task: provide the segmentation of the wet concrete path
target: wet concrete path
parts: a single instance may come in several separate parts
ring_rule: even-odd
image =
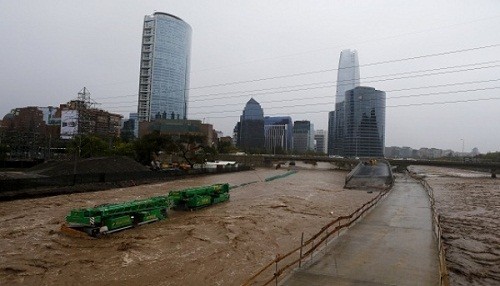
[[[436,240],[432,231],[432,225],[430,204],[426,193],[419,183],[409,177],[398,175],[394,187],[385,199],[363,219],[342,235],[328,247],[324,255],[296,272],[281,284],[291,286],[318,285],[439,285],[439,266]]]

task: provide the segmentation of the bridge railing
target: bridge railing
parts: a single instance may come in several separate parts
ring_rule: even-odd
[[[422,185],[427,192],[429,200],[431,206],[432,216],[433,230],[437,240],[438,247],[440,278],[440,285],[445,286],[449,286],[449,275],[447,265],[446,266],[445,250],[442,238],[442,229],[440,223],[440,216],[436,210],[435,205],[434,192],[432,188],[425,179],[415,175],[414,173],[410,173],[411,176],[422,184]]]

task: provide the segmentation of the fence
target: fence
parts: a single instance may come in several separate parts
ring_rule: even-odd
[[[304,242],[304,234],[302,233],[300,246],[283,255],[277,255],[275,259],[267,264],[241,285],[268,285],[274,281],[277,286],[278,284],[278,279],[285,274],[293,270],[293,267],[298,264],[299,269],[308,258],[312,260],[315,252],[322,245],[326,246],[330,237],[335,235],[339,236],[341,230],[349,227],[359,219],[378,202],[381,198],[387,194],[388,190],[382,191],[375,197],[361,206],[348,216],[343,216],[339,217],[322,227],[320,231]]]
[[[412,177],[421,183],[424,188],[427,192],[429,199],[431,207],[433,228],[438,244],[438,249],[440,269],[440,285],[447,286],[449,285],[449,277],[448,270],[446,264],[445,254],[445,250],[442,239],[442,229],[440,223],[440,217],[435,208],[435,203],[433,190],[431,186],[429,185],[427,181],[420,177],[416,176],[412,173],[410,173],[411,177]]]

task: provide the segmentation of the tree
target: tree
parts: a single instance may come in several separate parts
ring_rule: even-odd
[[[195,163],[200,163],[204,162],[206,158],[205,148],[209,148],[206,146],[201,146],[204,140],[204,136],[198,135],[180,135],[177,141],[176,139],[171,147],[176,150],[182,154],[182,156],[190,166],[192,169]],[[210,149],[206,149],[207,150],[213,151]]]
[[[10,147],[9,146],[4,144],[0,144],[0,160],[5,160],[7,156],[7,154],[10,150]]]
[[[219,141],[219,143],[217,146],[217,152],[219,153],[226,154],[231,153],[235,153],[239,150],[230,142],[226,141]]]
[[[491,153],[477,155],[477,157],[483,160],[486,160],[496,162],[500,162],[500,152],[489,152]]]
[[[161,135],[158,131],[148,134],[137,140],[133,142],[133,147],[135,151],[136,160],[141,163],[145,165],[149,165],[152,160],[158,155],[160,151],[164,150],[169,149],[172,144],[172,140],[171,136]]]
[[[70,154],[74,154],[74,153],[78,152],[80,158],[88,158],[92,157],[110,155],[109,145],[106,141],[94,135],[80,135],[71,140],[68,145],[68,150]]]
[[[114,147],[113,154],[116,155],[123,156],[134,157],[135,154],[134,143],[130,142],[117,142]]]

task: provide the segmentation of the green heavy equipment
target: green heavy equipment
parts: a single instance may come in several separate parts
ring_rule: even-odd
[[[229,200],[229,184],[215,184],[215,185],[193,188],[183,190],[179,191],[174,191],[170,192],[168,196],[172,202],[175,209],[191,210],[196,209],[223,202]]]
[[[167,210],[171,205],[170,200],[165,196],[161,196],[142,200],[137,200],[121,203],[100,205],[93,208],[89,208],[73,209],[66,218],[67,227],[78,230],[83,231],[92,236],[98,236],[102,234],[110,233],[124,229],[164,219],[167,217]]]
[[[76,234],[84,232],[91,236],[96,237],[100,235],[114,232],[167,218],[167,210],[172,207],[179,209],[190,210],[197,209],[229,200],[229,184],[215,184],[215,185],[192,188],[178,191],[173,191],[165,196],[159,196],[141,200],[136,200],[122,203],[101,205],[91,208],[85,208],[73,209],[66,218],[66,224],[61,227],[62,231],[69,234]]]

